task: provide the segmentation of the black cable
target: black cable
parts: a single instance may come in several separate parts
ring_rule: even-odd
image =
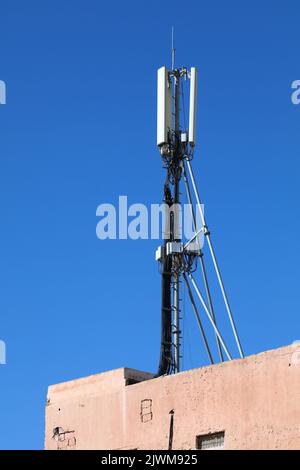
[[[172,312],[171,289],[172,265],[172,258],[166,255],[166,245],[170,238],[165,238],[162,259],[162,296],[161,319],[161,344],[159,365],[158,369],[157,376],[165,375],[170,373],[173,364],[172,345]],[[173,202],[171,191],[169,185],[169,171],[168,173],[164,187],[164,203],[171,207]]]

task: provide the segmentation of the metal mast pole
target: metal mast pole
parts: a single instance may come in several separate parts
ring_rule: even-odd
[[[179,209],[180,197],[179,186],[181,175],[181,164],[180,166],[181,152],[180,125],[180,70],[174,70],[174,129],[175,133],[174,138],[174,197],[173,204],[174,202],[173,236],[173,240],[177,242],[182,242],[179,233],[179,228],[180,224],[178,207]],[[174,254],[173,271],[173,304],[174,314],[173,323],[174,361],[174,369],[175,373],[180,372],[180,337],[181,333],[180,328],[180,261],[176,263],[176,258],[178,255]]]
[[[166,66],[158,68],[157,117],[157,143],[164,166],[167,172],[164,188],[164,215],[166,224],[165,229],[164,244],[156,250],[155,258],[160,263],[162,278],[162,327],[160,357],[158,376],[180,372],[181,366],[181,338],[180,293],[180,282],[182,278],[187,285],[190,299],[204,342],[210,360],[213,364],[213,359],[205,333],[190,286],[190,281],[214,330],[221,361],[225,360],[223,354],[231,361],[232,357],[219,330],[216,319],[199,237],[201,231],[205,235],[208,245],[230,322],[241,358],[244,355],[230,307],[208,229],[190,161],[192,159],[196,142],[196,108],[197,86],[197,69],[193,66],[189,71],[186,67],[176,68],[175,63],[174,32],[172,28],[172,69],[168,70]],[[195,233],[189,241],[184,244],[182,239],[180,195],[180,181],[183,174]],[[189,125],[183,130],[180,125],[180,87],[182,78],[190,80],[190,92]],[[198,287],[192,273],[196,271],[199,258],[201,265],[207,300],[207,305]],[[194,192],[203,227],[198,230],[196,214],[192,206],[191,188]],[[188,175],[192,181],[190,190]],[[198,242],[193,243],[196,238]],[[182,101],[184,106],[184,97]]]

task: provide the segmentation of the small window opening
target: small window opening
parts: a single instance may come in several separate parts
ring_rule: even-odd
[[[197,436],[196,439],[196,449],[203,450],[220,450],[224,448],[224,440],[225,432],[223,431],[221,432],[213,433],[202,435]]]

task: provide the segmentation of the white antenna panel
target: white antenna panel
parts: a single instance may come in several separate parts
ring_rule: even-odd
[[[168,133],[172,128],[172,91],[171,84],[168,77],[168,71],[166,67],[162,67],[158,69],[157,76],[157,145],[160,146],[164,144],[168,143]]]
[[[195,146],[196,140],[196,112],[197,90],[197,69],[194,67],[192,67],[190,73],[190,96],[189,119],[189,142],[191,146]]]

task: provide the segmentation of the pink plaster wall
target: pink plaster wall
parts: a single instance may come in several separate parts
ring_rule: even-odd
[[[174,409],[174,449],[195,449],[196,436],[225,430],[224,449],[300,449],[300,345],[295,344],[242,359],[180,373],[175,375],[152,379],[150,374],[128,369],[119,369],[56,385],[49,387],[46,410],[45,449],[168,449],[170,410]],[[65,433],[53,439],[53,430],[59,426]],[[129,378],[143,381],[132,385],[126,385]]]

